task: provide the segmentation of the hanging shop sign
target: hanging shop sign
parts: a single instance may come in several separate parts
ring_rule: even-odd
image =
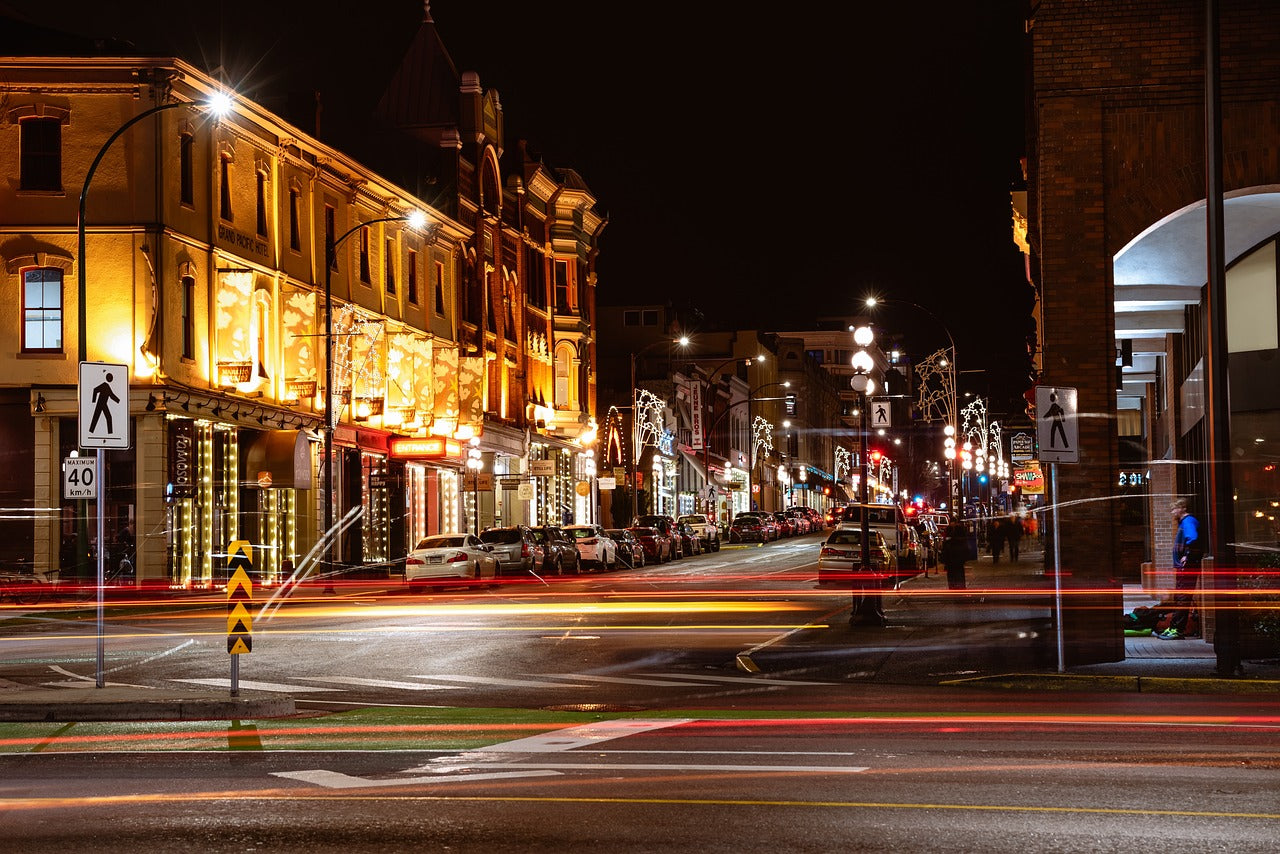
[[[194,422],[187,419],[175,419],[168,422],[168,440],[169,448],[167,497],[181,499],[193,497],[195,492],[194,470],[195,452],[195,439]]]
[[[390,440],[389,451],[390,457],[398,459],[462,459],[462,446],[457,440],[441,437],[428,437],[426,438],[394,438]]]

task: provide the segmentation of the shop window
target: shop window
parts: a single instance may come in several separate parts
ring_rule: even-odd
[[[23,330],[22,348],[24,352],[60,352],[62,348],[63,296],[63,271],[56,268],[35,268],[23,271],[23,292],[22,296]]]
[[[25,191],[62,191],[61,168],[61,118],[28,117],[20,120],[20,168],[19,189]]]

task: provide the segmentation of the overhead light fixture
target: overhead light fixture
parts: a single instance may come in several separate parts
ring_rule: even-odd
[[[34,412],[39,413],[44,413],[46,410],[46,401],[42,394],[38,393],[34,408]]]
[[[157,402],[155,394],[148,394],[148,403],[146,404],[145,411],[156,411],[157,407]]]

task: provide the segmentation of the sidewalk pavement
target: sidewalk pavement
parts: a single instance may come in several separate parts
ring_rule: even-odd
[[[856,629],[859,639],[872,638],[877,652],[887,653],[887,662],[876,682],[924,681],[937,685],[1038,690],[1138,691],[1156,693],[1268,693],[1280,696],[1280,659],[1245,662],[1246,678],[1223,679],[1210,677],[1216,660],[1211,644],[1199,639],[1165,641],[1150,637],[1126,637],[1124,661],[1070,667],[1058,672],[1055,650],[1046,648],[1047,638],[1000,660],[1029,662],[1025,670],[971,678],[946,678],[956,672],[955,650],[971,642],[977,646],[1007,643],[999,633],[1001,627],[1028,623],[1051,626],[1053,582],[1043,571],[1043,552],[1024,547],[1019,560],[994,563],[986,553],[967,566],[968,595],[962,599],[948,592],[945,571],[940,567],[906,581],[899,594],[885,595],[891,627],[887,629]],[[295,715],[294,698],[247,690],[232,698],[227,691],[173,688],[157,689],[129,686],[39,688],[0,679],[0,722],[245,720]],[[1154,605],[1157,601],[1138,584],[1125,584],[1123,594],[1125,614],[1140,605]],[[177,601],[207,604],[223,601],[219,595],[178,594]],[[805,653],[794,646],[784,654],[793,661]],[[832,641],[850,648],[851,642],[840,634]],[[940,634],[950,635],[952,646],[936,642]]]

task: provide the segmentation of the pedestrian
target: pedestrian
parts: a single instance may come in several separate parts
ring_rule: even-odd
[[[1203,541],[1200,535],[1198,521],[1189,511],[1187,499],[1179,498],[1170,506],[1176,529],[1172,558],[1175,577],[1174,605],[1168,627],[1156,636],[1161,639],[1180,639],[1185,636],[1189,617],[1194,603],[1194,592],[1200,580],[1200,571],[1203,554]]]
[[[1005,520],[1001,517],[992,521],[988,530],[988,537],[990,549],[993,560],[993,564],[998,564],[1004,548],[1006,536]]]
[[[946,569],[948,584],[948,589],[966,589],[965,574],[965,563],[969,556],[968,531],[960,521],[953,521],[948,526],[945,532],[941,555],[941,559]]]
[[[1022,524],[1019,518],[1015,515],[1010,515],[1007,523],[1006,536],[1008,542],[1010,554],[1010,559],[1015,562],[1019,559],[1020,541],[1023,534]]]

